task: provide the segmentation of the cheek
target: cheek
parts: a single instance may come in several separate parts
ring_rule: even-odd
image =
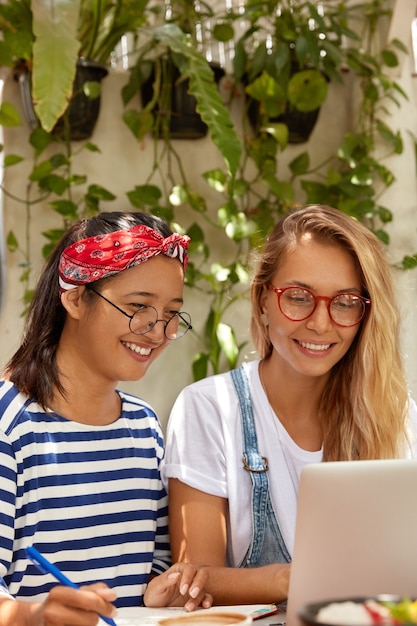
[[[293,322],[287,319],[278,311],[268,315],[269,319],[269,324],[267,329],[270,339],[273,343],[283,341],[289,339],[296,333],[298,329],[302,324],[302,322]]]
[[[350,348],[356,337],[358,336],[360,327],[351,327],[353,328],[343,330],[343,334],[342,337],[345,344],[347,346],[346,351]]]

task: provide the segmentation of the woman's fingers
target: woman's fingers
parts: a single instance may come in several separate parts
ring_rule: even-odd
[[[115,592],[102,583],[98,583],[94,585],[81,587],[80,589],[75,589],[58,585],[51,590],[44,604],[44,622],[45,626],[61,626],[65,625],[78,626],[96,626],[100,614],[107,617],[115,617],[117,612],[112,603],[117,597]]]
[[[183,606],[187,611],[191,611],[200,606],[207,608],[212,605],[213,599],[211,595],[207,593],[206,587],[208,579],[208,568],[204,566],[199,566],[186,563],[176,563],[167,571],[151,580],[147,588],[145,595],[145,602],[147,606]]]

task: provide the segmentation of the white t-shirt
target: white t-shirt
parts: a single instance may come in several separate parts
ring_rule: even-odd
[[[186,387],[179,395],[172,410],[168,425],[166,443],[166,457],[162,469],[162,479],[167,487],[168,478],[178,478],[187,485],[207,493],[227,499],[229,511],[227,565],[238,566],[249,547],[252,535],[252,486],[250,473],[244,469],[242,460],[243,450],[242,430],[239,404],[230,373],[226,373],[207,378]],[[268,401],[260,380],[258,371],[259,360],[244,364],[249,382],[257,434],[259,453],[268,458],[270,494],[282,535],[291,555],[293,547],[299,479],[302,468],[308,464],[322,461],[322,451],[311,452],[301,449],[290,437],[277,418]],[[411,448],[405,456],[417,456],[417,406],[411,401]]]

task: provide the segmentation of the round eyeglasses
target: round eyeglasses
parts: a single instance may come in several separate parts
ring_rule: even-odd
[[[192,328],[190,315],[182,311],[174,313],[168,320],[158,319],[158,312],[156,308],[150,305],[140,305],[135,313],[131,315],[126,312],[98,291],[91,287],[88,289],[93,292],[104,300],[124,315],[129,318],[129,328],[132,333],[138,335],[142,335],[151,331],[158,322],[164,323],[164,334],[167,339],[173,341],[181,338]]]
[[[364,317],[368,306],[371,304],[371,300],[354,293],[341,293],[331,298],[326,296],[316,296],[313,292],[308,289],[295,286],[290,286],[283,288],[278,288],[269,284],[268,289],[276,293],[279,307],[283,315],[288,319],[292,321],[302,321],[310,317],[315,310],[320,300],[326,301],[329,315],[333,322],[339,326],[346,327],[354,326],[360,323]]]

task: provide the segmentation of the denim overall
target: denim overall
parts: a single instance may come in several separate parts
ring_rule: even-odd
[[[291,558],[284,541],[274,512],[269,492],[268,469],[268,459],[259,454],[256,430],[248,381],[246,373],[242,367],[231,371],[232,379],[239,399],[242,421],[242,429],[244,444],[243,464],[245,469],[250,472],[253,490],[252,498],[253,536],[246,554],[238,567],[252,567],[277,563],[291,563]]]

